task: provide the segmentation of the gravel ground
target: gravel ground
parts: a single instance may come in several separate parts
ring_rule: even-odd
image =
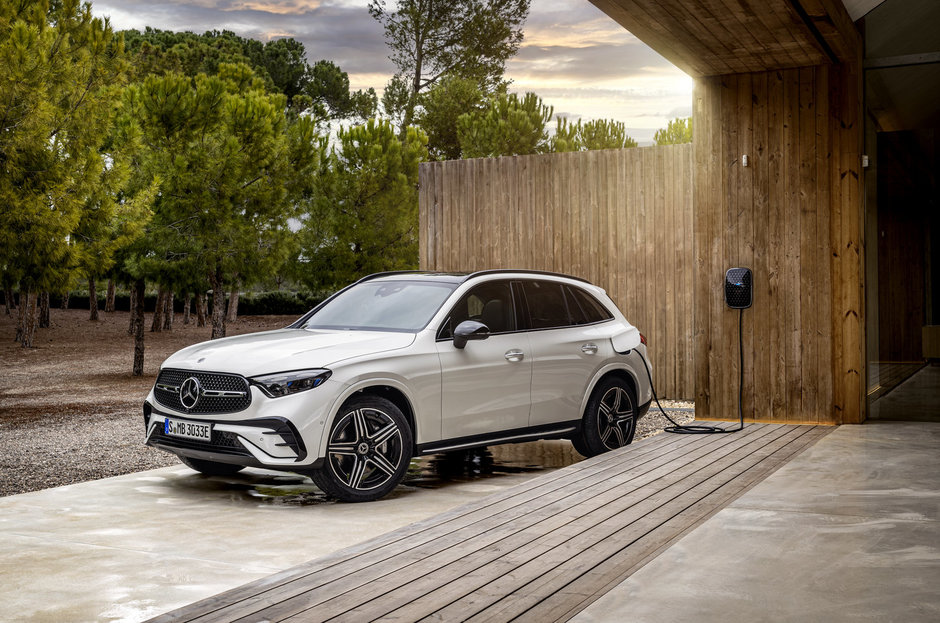
[[[176,349],[208,338],[207,329],[177,325],[173,331],[147,335],[148,358],[144,377],[131,377],[127,371],[132,344],[126,335],[127,313],[108,314],[98,323],[88,323],[86,310],[53,310],[53,328],[39,331],[38,348],[26,352],[10,341],[0,341],[0,497],[179,464],[174,455],[144,446],[140,405],[153,382],[160,362]],[[247,317],[230,329],[229,334],[244,333],[286,326],[293,317]],[[635,440],[658,434],[669,424],[654,405],[639,423]],[[677,423],[684,424],[694,420],[693,403],[662,400],[662,406]],[[12,333],[12,320],[0,318],[0,338]]]

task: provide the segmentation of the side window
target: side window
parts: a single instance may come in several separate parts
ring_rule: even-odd
[[[512,292],[509,282],[487,282],[475,287],[456,303],[440,330],[438,334],[438,339],[447,339],[452,338],[455,327],[465,320],[473,320],[483,323],[489,328],[491,333],[502,333],[516,330],[516,326]]]
[[[604,321],[613,318],[609,311],[598,301],[592,296],[579,288],[570,286],[565,286],[568,302],[573,324],[590,324]]]
[[[545,281],[526,281],[523,286],[532,324],[532,329],[543,329],[568,326],[570,323],[561,283]]]

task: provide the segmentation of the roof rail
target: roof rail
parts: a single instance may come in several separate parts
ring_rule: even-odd
[[[395,275],[414,274],[426,274],[434,271],[414,270],[402,270],[398,271],[387,271],[366,275],[353,283],[360,283],[372,280],[377,278]]]
[[[556,272],[525,269],[490,269],[486,270],[476,271],[467,276],[466,280],[480,276],[505,273],[519,273],[537,275],[562,277],[579,281],[592,285],[591,282],[584,278]]]

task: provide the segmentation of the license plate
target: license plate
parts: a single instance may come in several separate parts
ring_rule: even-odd
[[[164,423],[164,433],[169,436],[179,437],[208,442],[211,442],[211,424],[205,423],[181,421],[167,418]]]

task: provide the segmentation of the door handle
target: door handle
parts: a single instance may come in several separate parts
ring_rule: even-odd
[[[592,355],[597,353],[598,349],[597,345],[593,343],[587,343],[581,346],[581,350],[583,353]]]
[[[524,360],[524,355],[523,351],[517,349],[513,349],[505,352],[505,359],[511,362],[518,362]]]

